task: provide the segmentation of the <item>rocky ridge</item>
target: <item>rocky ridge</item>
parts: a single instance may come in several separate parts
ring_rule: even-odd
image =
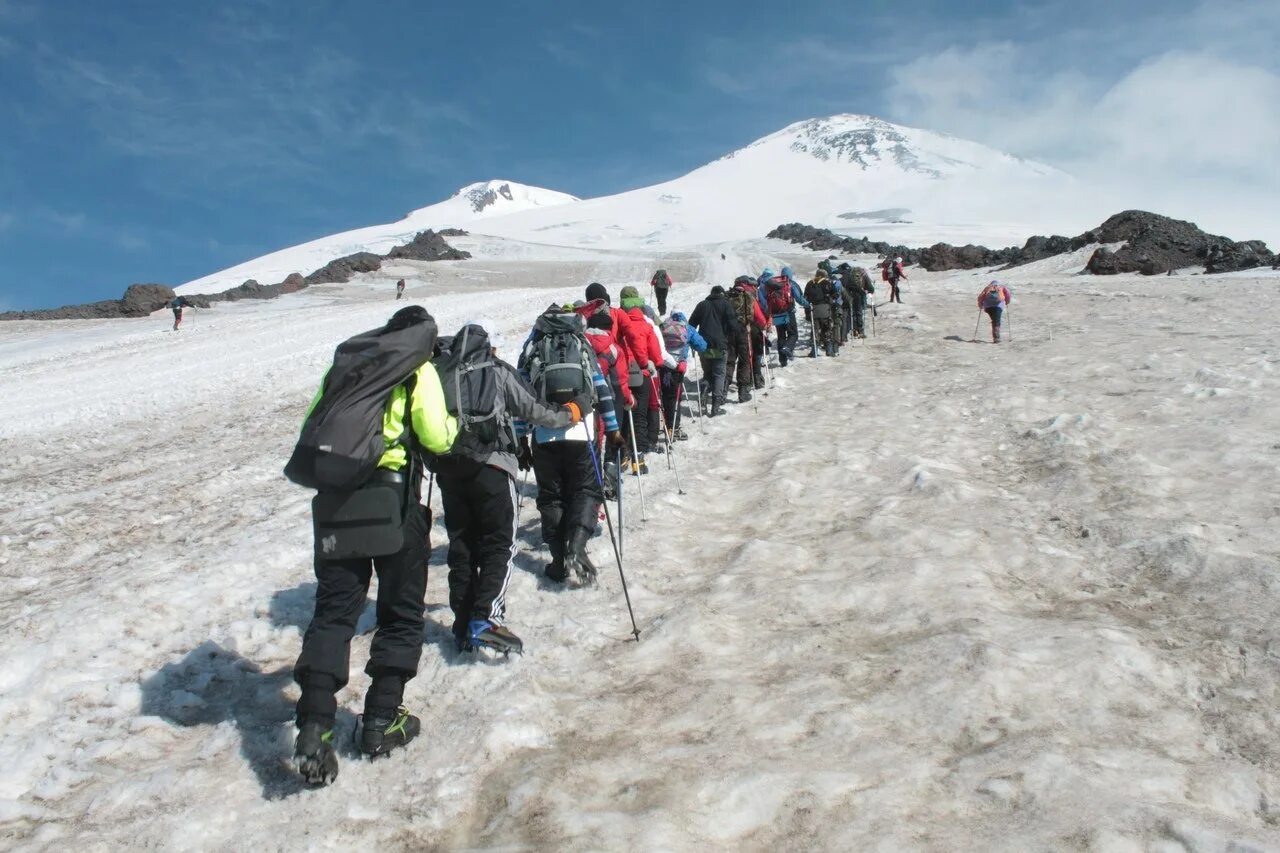
[[[425,261],[470,259],[470,253],[456,249],[448,244],[441,235],[430,229],[415,235],[413,239],[382,256],[369,252],[360,252],[336,259],[306,276],[296,272],[289,275],[281,282],[263,285],[252,279],[220,293],[188,295],[183,297],[189,305],[199,308],[207,308],[218,302],[232,302],[247,299],[271,299],[319,284],[348,282],[354,275],[380,270],[383,260],[402,259]],[[166,306],[176,296],[173,288],[162,284],[134,284],[129,286],[121,299],[35,310],[0,312],[0,320],[42,320],[101,319],[143,317]],[[451,228],[451,236],[466,234]]]
[[[796,223],[778,226],[765,237],[788,240],[814,250],[902,257],[905,262],[932,271],[994,267],[1007,269],[1073,251],[1092,244],[1125,244],[1114,252],[1102,246],[1092,254],[1085,268],[1091,274],[1104,275],[1133,272],[1152,276],[1199,265],[1209,274],[1277,265],[1280,260],[1261,240],[1237,241],[1202,231],[1195,224],[1144,211],[1130,210],[1116,214],[1097,227],[1075,237],[1033,236],[1021,247],[996,249],[975,245],[956,247],[945,243],[919,248],[843,236],[830,231]]]

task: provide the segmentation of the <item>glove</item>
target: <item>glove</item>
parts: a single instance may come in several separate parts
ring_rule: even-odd
[[[569,411],[571,418],[571,426],[579,424],[582,420],[582,412],[577,403],[572,401],[563,405]]]
[[[533,457],[529,439],[526,435],[519,440],[519,451],[517,455],[517,463],[519,471],[529,471],[532,467]]]
[[[676,369],[678,373],[682,376],[684,376],[687,370],[687,361],[682,360],[678,364]]]
[[[610,445],[617,447],[620,446],[625,442],[620,431],[612,431],[607,434],[607,439]]]
[[[655,364],[651,359],[647,363],[647,369],[650,376],[657,376],[657,369]]]

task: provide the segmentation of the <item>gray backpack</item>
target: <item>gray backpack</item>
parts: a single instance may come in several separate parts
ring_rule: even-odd
[[[523,365],[537,394],[546,402],[561,405],[575,401],[584,406],[582,414],[588,413],[594,393],[593,375],[596,358],[592,347],[585,337],[581,318],[574,312],[548,311],[537,318],[534,327],[534,337],[527,348]]]
[[[497,365],[490,353],[488,337],[478,326],[466,325],[454,337],[434,364],[439,375],[448,412],[457,419],[458,433],[449,455],[481,460],[500,449],[506,420],[505,407],[498,395]]]

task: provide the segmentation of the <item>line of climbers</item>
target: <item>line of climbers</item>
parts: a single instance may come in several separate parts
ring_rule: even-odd
[[[518,527],[520,471],[534,472],[542,538],[551,555],[543,574],[554,584],[594,585],[598,571],[586,550],[604,512],[621,572],[621,550],[605,500],[618,500],[620,533],[624,474],[640,480],[648,471],[648,454],[672,454],[675,443],[689,438],[681,423],[691,416],[688,394],[696,394],[698,417],[721,417],[730,389],[742,404],[766,384],[770,327],[776,330],[777,365],[782,369],[794,360],[799,339],[798,308],[810,322],[809,355],[835,355],[849,337],[864,337],[864,304],[875,288],[862,268],[825,261],[802,290],[788,267],[714,287],[689,315],[674,310],[664,320],[631,285],[621,289],[617,308],[603,284],[588,284],[582,301],[549,307],[537,317],[514,366],[499,358],[494,323],[467,322],[451,337],[440,337],[435,321],[420,304],[403,307],[384,325],[340,343],[307,414],[285,473],[291,481],[317,491],[312,503],[316,602],[293,673],[301,691],[296,710],[295,765],[308,784],[328,784],[339,769],[333,744],[338,692],[348,683],[350,645],[374,573],[378,578],[376,628],[365,669],[370,681],[356,738],[365,755],[381,756],[415,739],[422,724],[403,705],[405,684],[416,675],[422,652],[432,489],[439,484],[448,538],[448,588],[456,649],[523,652],[523,641],[504,623]],[[1002,305],[993,306],[985,290],[979,301],[996,328],[1009,291],[1001,287]],[[672,279],[654,274],[653,287],[662,308]],[[429,480],[427,505],[421,501],[423,480]]]

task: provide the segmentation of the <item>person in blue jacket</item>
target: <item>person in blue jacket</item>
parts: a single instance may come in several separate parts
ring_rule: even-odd
[[[674,311],[661,327],[664,346],[677,363],[677,368],[659,367],[661,385],[661,401],[664,418],[673,440],[687,440],[687,435],[679,425],[678,405],[683,394],[682,390],[691,350],[700,353],[706,352],[709,345],[696,328],[689,324],[684,312]]]
[[[808,309],[809,305],[793,275],[792,269],[788,266],[783,266],[780,275],[766,281],[760,289],[765,313],[770,316],[777,332],[779,359],[779,365],[784,368],[794,357],[794,350],[799,335],[796,314],[796,305],[798,304]],[[780,289],[786,289],[790,298],[779,297]],[[784,311],[778,311],[779,303],[786,303],[789,307]],[[772,295],[774,302],[772,306],[768,303]]]
[[[834,272],[830,275],[834,290],[833,313],[834,335],[837,346],[842,346],[846,343],[848,330],[844,320],[844,310],[845,292],[842,280],[842,273]],[[839,354],[837,349],[835,354]]]
[[[565,428],[534,427],[531,432],[527,423],[517,420],[515,425],[520,447],[517,461],[521,470],[533,469],[538,489],[536,504],[540,513],[542,537],[551,554],[551,561],[543,571],[552,582],[564,583],[572,572],[581,585],[595,583],[597,570],[587,553],[587,543],[595,532],[603,493],[597,474],[596,459],[602,451],[600,439],[602,431],[615,444],[620,443],[619,426],[612,391],[585,336],[585,320],[581,320],[584,337],[582,344],[590,360],[594,416],[586,416],[578,423]],[[526,341],[520,361],[521,375],[528,380],[528,362],[541,335],[535,330]]]

